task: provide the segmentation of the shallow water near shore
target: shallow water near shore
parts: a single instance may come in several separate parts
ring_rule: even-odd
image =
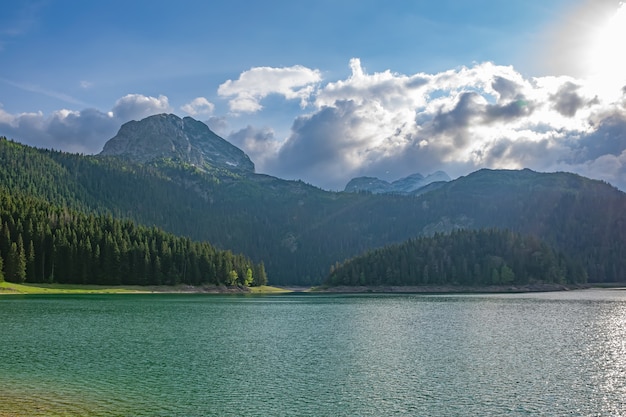
[[[15,296],[0,298],[2,357],[0,416],[274,416],[509,415],[623,415],[626,411],[626,290],[590,290],[551,293],[467,295],[331,294],[247,295],[162,294]]]

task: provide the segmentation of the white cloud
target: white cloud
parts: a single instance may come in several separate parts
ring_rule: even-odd
[[[311,94],[315,89],[315,84],[321,82],[321,75],[319,71],[297,65],[290,67],[277,68],[267,67],[256,67],[242,73],[238,80],[228,80],[219,86],[218,93],[221,97],[231,98],[229,102],[230,110],[235,113],[246,112],[255,112],[262,109],[261,100],[271,94],[278,94],[284,96],[287,100],[299,99],[301,106],[305,107]]]
[[[112,111],[113,115],[118,119],[127,120],[139,120],[151,115],[162,113],[167,113],[172,111],[167,97],[163,95],[159,95],[157,98],[149,96],[145,96],[140,94],[129,94],[116,101]]]
[[[618,91],[621,99],[610,101],[598,94],[586,81],[569,77],[524,77],[511,67],[485,63],[432,74],[419,73],[406,75],[387,71],[368,74],[357,59],[350,60],[351,76],[323,84],[319,72],[298,66],[286,68],[252,68],[235,81],[228,81],[220,86],[220,95],[230,100],[231,111],[252,111],[260,109],[262,100],[270,94],[278,94],[287,99],[303,99],[308,105],[293,121],[290,132],[284,137],[276,137],[276,131],[285,130],[282,126],[259,128],[254,126],[238,127],[227,138],[251,156],[259,171],[284,178],[299,179],[329,189],[342,189],[353,176],[370,175],[392,180],[417,172],[425,174],[442,169],[453,177],[482,168],[529,168],[541,171],[565,170],[608,181],[626,191],[626,89]],[[171,110],[168,98],[130,94],[120,98],[108,112],[92,109],[62,110],[46,115],[39,113],[10,114],[0,107],[0,134],[36,146],[88,153],[98,153],[124,122]],[[227,115],[214,115],[213,103],[199,97],[180,107],[191,115],[206,114],[211,116],[209,125],[225,134],[233,120]]]
[[[181,105],[181,109],[190,115],[195,117],[200,115],[205,116],[210,116],[213,112],[215,107],[213,103],[209,102],[206,98],[202,97],[197,97],[190,102],[182,106]]]
[[[135,94],[129,94],[118,100],[111,111],[105,112],[91,108],[78,111],[64,109],[56,111],[47,116],[40,112],[32,113],[10,114],[0,108],[0,134],[29,145],[44,148],[50,148],[79,153],[91,154],[100,152],[105,142],[114,136],[122,124],[131,120],[137,120],[151,115],[170,111],[167,97],[161,95],[157,98]]]
[[[254,161],[257,170],[265,171],[272,168],[267,165],[273,163],[272,158],[277,152],[281,144],[276,140],[274,131],[270,128],[266,128],[258,129],[248,125],[248,126],[235,132],[230,133],[226,139],[232,144],[245,150],[246,154]]]
[[[512,68],[485,63],[434,74],[403,75],[389,72],[366,74],[357,58],[350,61],[352,72],[350,77],[321,86],[315,95],[316,111],[295,119],[290,135],[274,155],[271,173],[288,178],[298,178],[329,189],[342,189],[350,178],[360,175],[374,175],[387,179],[396,179],[415,172],[426,174],[441,168],[453,176],[464,175],[480,167],[503,168],[528,168],[548,171],[566,168],[597,178],[604,179],[626,190],[626,170],[623,153],[626,148],[626,112],[623,102],[610,103],[595,95],[585,82],[568,77],[525,78]]]

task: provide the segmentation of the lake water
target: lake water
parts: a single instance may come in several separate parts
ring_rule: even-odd
[[[492,295],[293,295],[270,296],[152,295],[0,296],[0,416],[456,416],[616,416],[626,414],[626,290],[587,290],[555,293]]]

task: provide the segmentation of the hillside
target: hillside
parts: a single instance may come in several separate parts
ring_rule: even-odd
[[[404,243],[370,251],[334,267],[325,282],[327,285],[394,286],[447,285],[477,286],[500,285],[571,284],[584,283],[588,280],[582,263],[557,252],[541,241],[531,236],[524,236],[508,231],[492,229],[491,230],[458,230],[451,233],[411,239]]]
[[[255,264],[244,256],[218,250],[206,242],[194,242],[189,239],[174,236],[156,228],[148,228],[107,216],[82,213],[13,191],[9,193],[4,187],[0,187],[0,281],[41,283],[120,285],[172,285],[183,284],[199,286],[204,284],[221,285],[266,285],[265,271],[262,264]]]
[[[499,171],[483,170],[437,186],[419,196],[328,192],[298,181],[287,181],[264,175],[221,168],[212,170],[166,159],[143,164],[116,157],[84,156],[31,148],[4,139],[0,144],[0,183],[10,191],[20,191],[81,212],[112,215],[197,240],[207,241],[219,248],[247,255],[255,262],[264,262],[271,284],[319,284],[328,273],[330,266],[369,250],[420,236],[462,228],[501,228],[538,237],[551,246],[583,261],[590,281],[617,281],[626,279],[626,195],[607,184],[567,173],[542,174],[531,171]]]

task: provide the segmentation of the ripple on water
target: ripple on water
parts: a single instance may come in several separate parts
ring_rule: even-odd
[[[305,415],[328,416],[452,415],[511,416],[538,415],[626,415],[626,298],[596,292],[583,294],[464,296],[230,297],[177,296],[35,297],[0,301],[0,314],[11,319],[3,331],[3,367],[0,384],[3,388],[0,416],[288,416]]]

